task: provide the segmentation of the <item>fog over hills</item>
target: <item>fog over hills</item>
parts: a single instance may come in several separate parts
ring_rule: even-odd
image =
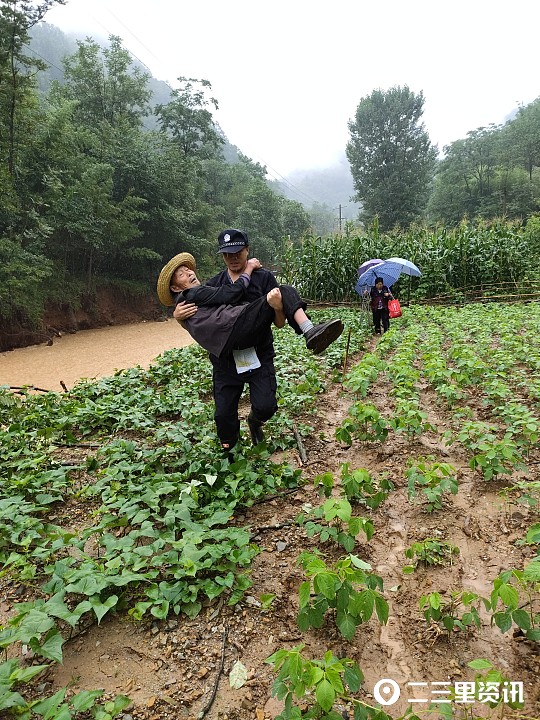
[[[281,191],[287,198],[299,201],[310,208],[313,204],[326,205],[333,213],[338,223],[340,207],[342,222],[348,220],[355,220],[361,207],[350,199],[354,194],[353,181],[348,161],[343,153],[342,159],[335,165],[325,168],[298,169],[287,175],[284,181],[276,183]]]

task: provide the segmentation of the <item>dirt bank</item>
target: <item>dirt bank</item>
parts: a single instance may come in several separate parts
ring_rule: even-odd
[[[13,320],[9,322],[0,322],[0,352],[54,341],[60,334],[71,333],[94,328],[163,319],[167,316],[153,292],[145,292],[132,288],[111,285],[99,288],[90,294],[79,297],[77,310],[67,304],[47,303],[41,321],[34,326],[27,320]]]

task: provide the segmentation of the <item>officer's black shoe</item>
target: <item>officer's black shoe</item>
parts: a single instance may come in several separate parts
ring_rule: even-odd
[[[255,446],[264,441],[264,434],[262,428],[263,423],[256,419],[252,410],[247,419],[249,429],[253,445]]]
[[[335,319],[316,325],[305,333],[306,344],[307,348],[315,354],[320,354],[333,342],[342,334],[344,327],[342,321],[338,319]]]

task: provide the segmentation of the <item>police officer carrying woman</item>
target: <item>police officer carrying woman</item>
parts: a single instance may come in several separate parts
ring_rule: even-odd
[[[238,413],[239,400],[245,385],[249,385],[251,409],[248,419],[248,424],[253,444],[264,441],[262,426],[277,410],[276,392],[277,388],[276,374],[273,359],[275,355],[272,332],[269,328],[254,339],[253,350],[261,366],[244,372],[239,372],[233,354],[218,357],[209,355],[213,368],[213,392],[215,404],[215,420],[217,432],[224,450],[230,450],[238,441],[240,434],[240,423]],[[239,229],[228,229],[219,234],[218,241],[218,253],[222,254],[226,269],[207,281],[206,285],[217,287],[235,282],[245,270],[249,254],[249,244],[247,235]],[[261,267],[252,277],[246,292],[246,301],[252,301],[264,296],[278,285],[273,273]],[[180,321],[190,317],[197,311],[197,305],[189,303],[183,303],[176,306],[174,317]],[[276,310],[274,324],[278,327],[284,327],[286,320],[283,310]]]

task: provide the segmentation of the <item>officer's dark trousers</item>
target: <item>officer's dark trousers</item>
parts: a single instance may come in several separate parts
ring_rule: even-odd
[[[232,355],[232,350],[258,346],[259,339],[266,335],[276,313],[268,304],[265,295],[257,300],[248,304],[236,323],[226,346],[213,370],[213,387],[215,406],[215,420],[218,436],[221,443],[234,444],[238,439],[240,431],[240,424],[238,416],[238,405],[245,383],[249,385],[251,407],[254,418],[262,424],[273,416],[277,409],[276,391],[277,385],[273,359],[261,360],[261,368],[238,374]],[[279,287],[282,296],[284,312],[288,322],[298,335],[301,331],[293,316],[299,308],[306,309],[307,305],[303,302],[295,289],[283,284]]]
[[[240,422],[238,416],[238,405],[245,383],[249,385],[250,399],[253,414],[259,422],[264,422],[271,418],[277,410],[277,402],[276,397],[277,385],[274,365],[272,359],[262,362],[260,368],[242,373],[238,373],[232,357],[225,367],[222,362],[219,367],[214,366],[213,377],[213,386],[215,406],[215,412],[214,417],[218,436],[221,443],[227,443],[232,446],[237,442],[240,432]]]

